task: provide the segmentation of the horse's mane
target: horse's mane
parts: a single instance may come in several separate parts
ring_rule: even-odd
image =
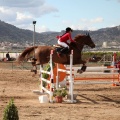
[[[76,41],[76,40],[80,39],[80,37],[86,36],[82,34],[77,34],[79,35],[75,36],[74,40]]]

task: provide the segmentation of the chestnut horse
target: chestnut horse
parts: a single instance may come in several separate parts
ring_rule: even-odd
[[[31,54],[33,55],[34,53],[34,59],[35,57],[36,61],[34,61],[34,65],[32,66],[45,64],[48,63],[50,59],[50,54],[51,50],[53,50],[53,54],[52,58],[53,62],[62,64],[66,64],[66,65],[70,64],[70,52],[67,54],[62,54],[61,57],[58,56],[56,51],[56,47],[50,46],[32,46],[34,47],[30,47],[24,50],[18,58],[17,61],[19,62],[25,60],[26,57],[27,59],[30,55]],[[85,64],[86,62],[87,61],[83,61],[81,57],[81,52],[84,46],[84,45],[88,45],[89,47],[94,48],[95,46],[95,45],[91,38],[89,34],[85,35],[77,35],[74,39],[75,43],[72,43],[72,41],[69,45],[70,49],[70,51],[73,50],[73,62],[74,66],[76,64]]]

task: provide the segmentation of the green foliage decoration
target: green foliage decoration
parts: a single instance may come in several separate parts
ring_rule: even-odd
[[[44,70],[49,72],[51,70],[50,65],[50,63],[49,63],[45,66]],[[47,79],[49,76],[48,74],[44,73],[42,75],[43,78]],[[47,84],[44,80],[43,83],[44,88]],[[55,63],[52,63],[53,68],[55,65]]]
[[[17,108],[14,103],[14,101],[15,100],[11,99],[8,104],[4,110],[3,120],[19,120],[18,112]]]
[[[60,88],[62,89],[58,88],[60,89],[55,89],[53,93],[53,95],[54,97],[59,96],[65,97],[68,93],[67,92],[65,88]]]

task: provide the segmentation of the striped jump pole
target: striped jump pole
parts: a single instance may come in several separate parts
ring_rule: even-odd
[[[69,69],[60,69],[58,64],[57,66],[57,70],[56,83],[57,86],[55,87],[58,88],[59,83],[59,79],[60,75],[59,77],[59,72],[63,72],[66,73],[66,77],[68,74],[70,76],[69,79],[69,90],[70,100],[65,101],[71,103],[72,103],[76,102],[73,97],[73,81],[74,83],[73,76],[73,72],[72,74],[73,70],[72,72],[73,68],[72,70],[73,64],[73,50],[71,50],[70,59],[70,65]]]
[[[75,74],[74,79],[74,84],[93,84],[91,83],[96,84],[113,84],[111,85],[116,86],[120,85],[120,73],[118,72],[119,68],[115,68],[115,66],[105,67],[107,66],[102,67],[103,66],[99,67],[87,67],[87,68],[86,72],[82,73],[82,75],[87,75],[86,77],[82,77],[81,75],[81,77],[77,77],[77,73],[75,73],[78,68],[76,67],[74,71],[74,76]],[[95,76],[91,77],[91,74],[92,75],[100,75],[96,77]],[[109,79],[109,82],[105,82],[106,80],[108,81]],[[92,82],[92,81],[96,81],[97,82]],[[102,81],[102,82],[99,81],[103,80]],[[88,76],[89,74],[90,76]]]
[[[69,84],[70,82],[69,87],[69,92],[71,99],[71,103],[74,103],[73,94],[73,81],[74,83],[73,79],[72,74],[73,60],[73,51],[72,49],[70,56],[70,77]]]
[[[50,67],[51,69],[50,74],[51,72],[50,79],[50,102],[53,102],[53,89],[54,85],[53,80],[54,76],[53,71],[53,64],[52,60],[53,50],[51,50],[50,59]]]
[[[54,87],[53,80],[54,74],[53,73],[53,69],[52,60],[53,50],[51,50],[50,59],[50,72],[46,71],[45,72],[40,64],[40,78],[41,82],[40,87],[41,85],[40,89],[41,87],[41,93],[44,93],[44,90],[48,95],[49,93],[49,98],[51,103],[53,103],[53,85]],[[50,75],[50,80],[48,80],[42,77],[42,74],[45,73],[49,75]],[[43,81],[50,85],[50,90],[49,90],[44,87],[43,86]]]

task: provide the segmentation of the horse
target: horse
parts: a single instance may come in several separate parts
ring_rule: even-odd
[[[21,63],[20,62],[25,60],[25,59],[30,57],[31,53],[33,55],[34,53],[34,59],[32,63],[33,66],[40,65],[42,65],[48,63],[50,59],[50,53],[52,49],[53,51],[52,59],[54,63],[56,63],[68,65],[70,64],[70,52],[69,53],[65,54],[62,54],[60,58],[57,54],[57,52],[56,47],[52,46],[33,46],[28,48],[27,48],[21,53],[22,54],[18,57],[17,62]],[[90,36],[89,33],[84,35],[78,34],[74,39],[75,43],[71,42],[69,45],[70,49],[70,51],[73,50],[73,65],[79,64],[83,64],[83,65],[87,62],[83,60],[82,60],[81,56],[81,52],[85,44],[86,45],[92,48],[96,47],[95,46],[95,45]]]

